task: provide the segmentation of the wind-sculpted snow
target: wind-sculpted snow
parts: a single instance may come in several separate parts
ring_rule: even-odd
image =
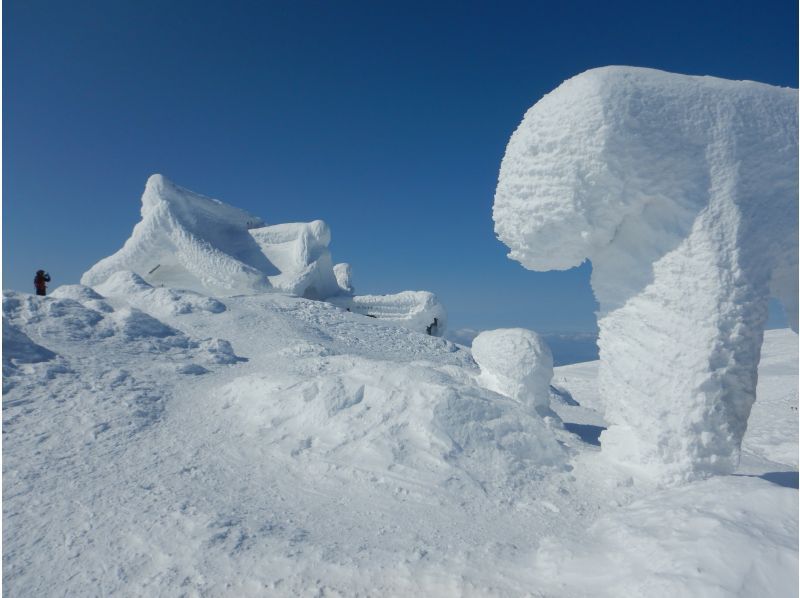
[[[549,405],[550,385],[553,374],[553,358],[549,347],[539,335],[532,331],[520,328],[485,331],[476,336],[472,344],[472,354],[481,369],[480,381],[486,388],[505,395],[524,404],[532,411],[545,415],[553,415]]]
[[[446,310],[435,295],[426,291],[405,291],[400,293],[389,295],[365,295],[332,297],[327,301],[349,311],[381,320],[385,322],[435,336],[442,336],[446,330],[447,320]]]
[[[494,205],[495,232],[511,248],[510,257],[535,270],[564,269],[592,260],[592,285],[599,304],[600,385],[610,426],[602,438],[604,452],[666,481],[733,471],[755,394],[756,372],[770,295],[781,299],[797,331],[798,213],[797,91],[757,83],[675,75],[646,69],[611,67],[589,71],[564,83],[530,109],[510,140],[501,167]]]
[[[354,290],[351,267],[345,263],[334,265],[328,247],[331,241],[331,231],[324,221],[267,225],[259,218],[216,200],[199,195],[173,184],[160,174],[149,177],[142,199],[141,219],[121,250],[95,264],[81,279],[82,284],[94,288],[107,297],[141,309],[158,317],[191,313],[197,310],[215,313],[225,309],[225,305],[213,298],[274,292],[318,300],[330,300],[347,309],[436,336],[443,335],[447,313],[432,293],[407,291],[393,295],[352,297]],[[86,292],[64,288],[61,293]]]
[[[82,284],[94,287],[105,282],[113,274],[120,271],[133,271],[150,285],[188,289],[205,294],[225,296],[274,290],[314,298],[323,298],[340,292],[327,247],[330,241],[330,232],[323,221],[266,226],[261,219],[246,212],[179,187],[160,175],[153,175],[148,180],[142,199],[141,219],[121,250],[95,264],[81,279]]]
[[[341,291],[345,294],[352,295],[355,291],[352,279],[352,270],[350,264],[346,263],[339,263],[334,266],[334,274]]]
[[[308,223],[292,223],[269,226],[251,230],[250,233],[267,259],[279,270],[280,274],[269,276],[270,284],[276,289],[287,293],[312,299],[322,299],[339,294],[341,290],[334,272],[334,268],[328,246],[332,236],[327,225],[321,219]]]

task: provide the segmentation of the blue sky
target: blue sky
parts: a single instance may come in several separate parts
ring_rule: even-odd
[[[533,273],[506,258],[507,249],[494,238],[491,210],[498,169],[506,143],[528,107],[567,78],[595,66],[626,64],[797,87],[797,3],[789,0],[748,2],[321,2],[70,1],[6,0],[3,4],[3,287],[31,291],[33,273],[40,267],[51,272],[54,285],[77,282],[83,270],[120,247],[138,220],[139,200],[147,176],[158,171],[183,186],[253,212],[271,223],[324,218],[332,227],[334,260],[352,263],[358,293],[426,289],[436,292],[447,305],[453,327],[523,326],[542,331],[592,331],[595,326],[588,265],[566,272]]]

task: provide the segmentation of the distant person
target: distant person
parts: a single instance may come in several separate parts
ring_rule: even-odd
[[[438,318],[435,317],[433,323],[425,328],[428,335],[437,336],[438,334]]]
[[[46,294],[47,283],[51,280],[50,275],[43,270],[38,270],[34,279],[34,284],[37,295],[45,296]]]

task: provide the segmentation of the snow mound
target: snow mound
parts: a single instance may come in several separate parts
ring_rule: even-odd
[[[203,294],[225,296],[263,292],[273,289],[319,299],[339,292],[327,248],[331,235],[322,221],[268,226],[259,218],[244,211],[192,192],[176,185],[160,175],[153,175],[148,179],[142,199],[141,218],[121,250],[95,264],[81,279],[82,284],[95,287],[103,283],[113,274],[120,271],[133,271],[150,285],[189,289]]]
[[[229,341],[217,338],[194,339],[145,312],[127,305],[114,308],[93,290],[76,285],[67,288],[61,287],[58,294],[82,299],[83,303],[71,298],[52,296],[42,298],[6,290],[3,295],[3,310],[4,324],[8,324],[9,356],[14,359],[41,356],[49,359],[56,354],[30,340],[28,333],[55,343],[102,343],[107,341],[116,346],[121,342],[129,350],[149,353],[174,352],[184,358],[197,358],[208,364],[233,364],[245,359],[236,356]]]
[[[667,492],[658,493],[602,517],[590,527],[587,533],[573,543],[547,539],[539,550],[534,569],[537,578],[552,584],[548,594],[577,597],[626,596],[721,598],[732,596],[797,596],[798,556],[797,537],[785,531],[797,528],[797,491],[780,488],[758,477],[731,477],[709,480]]]
[[[633,464],[658,479],[674,481],[733,471],[738,461],[740,445],[755,396],[756,372],[770,295],[782,301],[797,331],[798,240],[797,91],[756,83],[677,75],[641,68],[609,67],[589,71],[570,79],[531,108],[510,140],[501,167],[493,211],[497,235],[511,250],[509,256],[533,270],[568,269],[589,258],[593,263],[592,285],[599,304],[600,386],[610,427],[602,436],[603,450],[613,458]]]
[[[481,368],[479,382],[488,389],[507,396],[524,404],[541,415],[553,415],[549,405],[550,391],[550,384],[553,374],[553,357],[547,344],[539,335],[532,331],[520,328],[489,330],[481,333],[474,338],[472,346],[472,356]]]
[[[392,324],[435,336],[442,336],[446,330],[447,316],[445,308],[434,294],[426,291],[406,291],[395,294],[389,295],[368,295],[332,297],[327,300],[331,303],[352,312],[372,317]]]
[[[113,307],[107,302],[105,298],[89,287],[81,285],[62,285],[50,293],[50,297],[62,299],[71,299],[85,306],[96,311],[105,312],[113,311]]]
[[[198,312],[220,313],[226,310],[225,305],[218,300],[194,292],[163,287],[154,288],[138,275],[130,271],[119,271],[112,275],[104,282],[96,286],[95,290],[100,292],[106,297],[125,302],[130,305],[158,317],[182,315]]]
[[[18,363],[38,363],[51,360],[56,357],[55,353],[32,341],[27,335],[14,325],[10,324],[4,315],[2,325],[2,341],[3,363],[4,367],[14,365]]]
[[[226,409],[239,414],[241,421],[259,441],[277,445],[276,449],[294,456],[346,466],[355,463],[378,475],[402,475],[422,485],[466,484],[483,492],[499,493],[521,486],[552,468],[562,468],[567,455],[538,416],[529,414],[517,403],[485,391],[459,376],[423,363],[401,364],[348,356],[332,356],[319,359],[316,376],[299,378],[256,375],[237,379],[220,390]]]

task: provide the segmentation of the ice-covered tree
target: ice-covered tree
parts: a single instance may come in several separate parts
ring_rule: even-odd
[[[602,436],[603,451],[612,457],[635,465],[660,480],[670,482],[732,471],[738,462],[740,445],[755,396],[758,363],[770,296],[782,301],[793,328],[797,331],[798,265],[798,91],[757,83],[678,75],[642,68],[605,67],[574,76],[534,105],[511,137],[500,170],[494,206],[496,234],[511,249],[510,256],[531,270],[567,269],[592,260],[592,286],[599,304],[600,389],[607,407],[608,430]]]

